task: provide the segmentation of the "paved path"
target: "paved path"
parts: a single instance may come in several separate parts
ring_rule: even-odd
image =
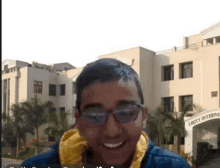
[[[18,166],[20,166],[23,161],[23,160],[10,159],[6,158],[2,158],[2,168],[7,168],[5,167],[11,164],[14,164]]]

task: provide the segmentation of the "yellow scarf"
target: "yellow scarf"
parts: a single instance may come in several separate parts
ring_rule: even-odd
[[[70,164],[79,165],[83,165],[82,156],[86,149],[85,146],[87,145],[87,141],[82,137],[80,135],[78,129],[73,129],[66,132],[65,132],[61,139],[59,147],[59,153],[61,165]],[[131,164],[130,168],[140,168],[140,165],[143,158],[147,149],[149,144],[148,137],[145,132],[142,131],[140,138],[137,144],[136,151]]]

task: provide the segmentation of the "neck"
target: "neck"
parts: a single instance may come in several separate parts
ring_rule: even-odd
[[[90,154],[89,156],[87,152],[87,164],[96,165],[94,166],[101,165],[106,165],[106,164],[101,158],[101,157],[95,154],[93,153],[95,152],[90,152]],[[130,167],[134,156],[134,152],[127,160],[126,162],[122,164],[123,167],[128,168]]]

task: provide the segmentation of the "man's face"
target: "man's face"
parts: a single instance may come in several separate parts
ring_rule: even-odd
[[[78,114],[76,115],[78,127],[80,134],[84,136],[87,141],[89,145],[93,150],[94,154],[94,158],[99,158],[100,164],[115,165],[113,164],[123,165],[132,155],[135,152],[136,146],[141,134],[143,121],[146,117],[146,110],[140,110],[137,119],[133,121],[125,123],[119,123],[111,114],[107,119],[105,125],[96,127],[86,127],[84,121],[80,118]],[[109,110],[113,110],[120,108],[126,107],[132,103],[137,105],[141,103],[140,97],[138,96],[138,92],[136,86],[132,84],[119,83],[118,81],[114,81],[106,83],[97,82],[91,85],[83,91],[82,95],[80,111],[89,111],[89,108],[96,109],[101,109],[105,112]],[[111,148],[104,145],[105,144],[115,144],[123,142],[123,144],[118,148]]]

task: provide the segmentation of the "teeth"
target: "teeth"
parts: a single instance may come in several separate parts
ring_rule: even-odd
[[[123,142],[119,142],[121,143],[114,144],[110,144],[104,143],[104,146],[111,148],[115,148],[121,145]]]

